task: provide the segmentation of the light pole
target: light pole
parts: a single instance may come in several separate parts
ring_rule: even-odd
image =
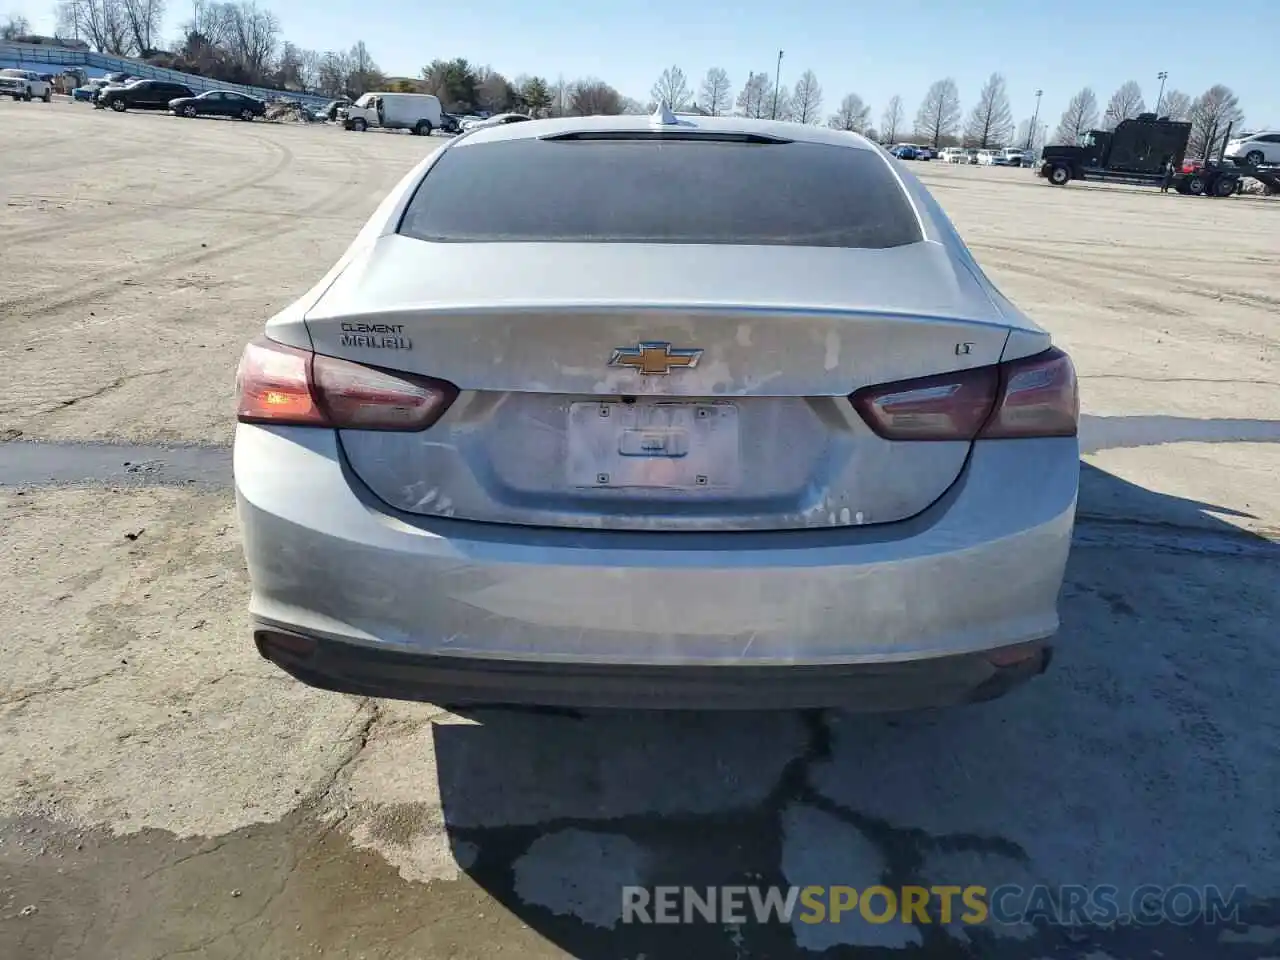
[[[779,49],[775,77],[775,87],[771,115],[771,119],[776,119],[778,101],[780,77],[780,67],[783,57],[783,51]]]
[[[1155,112],[1158,119],[1162,103],[1164,86],[1168,75],[1168,71],[1161,71],[1156,75],[1160,81],[1160,87]]]
[[[1028,129],[1028,141],[1025,149],[1027,153],[1031,154],[1035,135],[1037,128],[1038,114],[1042,93],[1042,89],[1037,89],[1035,93],[1036,103],[1034,114]]]

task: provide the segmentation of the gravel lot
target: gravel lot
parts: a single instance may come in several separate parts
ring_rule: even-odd
[[[809,957],[1224,958],[1280,956],[1280,718],[1271,696],[1280,667],[1280,389],[1280,201],[1214,200],[1081,184],[1053,190],[1025,171],[915,164],[994,280],[1072,353],[1082,376],[1085,460],[1077,547],[1068,570],[1057,661],[1049,674],[1003,701],[943,714],[886,719],[832,715],[452,715],[435,708],[314,693],[266,666],[248,644],[246,594],[224,449],[233,431],[233,372],[242,342],[331,265],[388,188],[430,145],[412,136],[98,112],[81,105],[0,103],[0,232],[6,253],[0,286],[0,834],[0,958],[27,958],[470,957]],[[620,884],[849,884],[880,883],[1245,885],[1250,903],[1236,925],[1034,929],[892,924],[621,926]],[[130,448],[34,446],[29,440],[123,442]]]

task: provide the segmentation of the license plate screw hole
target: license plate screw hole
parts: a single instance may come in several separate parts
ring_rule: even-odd
[[[597,483],[604,485],[609,483],[610,477],[608,473],[602,473],[597,473]]]
[[[696,485],[702,486],[706,486],[708,483],[708,477],[704,475],[697,475],[695,479]]]

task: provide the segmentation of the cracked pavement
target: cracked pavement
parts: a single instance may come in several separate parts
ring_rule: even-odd
[[[419,138],[261,124],[181,123],[169,118],[0,103],[0,123],[31,165],[0,169],[0,230],[32,253],[0,291],[0,647],[0,957],[33,960],[340,957],[394,960],[442,957],[787,958],[1203,959],[1280,957],[1280,717],[1271,706],[1280,608],[1280,394],[1277,375],[1280,229],[1275,201],[1202,199],[1078,186],[1053,191],[1019,170],[915,165],[1003,291],[1048,326],[1078,363],[1084,412],[1080,521],[1062,599],[1063,627],[1051,672],[1002,701],[916,716],[469,711],[331,695],[303,687],[261,661],[249,642],[244,574],[228,479],[234,367],[243,341],[325,270],[424,146]],[[834,923],[624,925],[620,887],[628,885],[1096,884],[1245,886],[1250,897],[1236,924],[1093,927]],[[52,168],[69,137],[98,159],[90,169]]]

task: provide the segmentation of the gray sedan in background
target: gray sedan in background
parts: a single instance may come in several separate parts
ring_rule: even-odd
[[[495,702],[576,706],[900,709],[995,697],[1047,667],[1076,506],[1078,388],[1070,359],[990,283],[926,188],[879,147],[852,133],[742,118],[693,118],[658,115],[529,121],[479,130],[442,144],[395,187],[336,265],[245,349],[238,374],[235,482],[252,590],[253,637],[262,654],[304,682],[327,689],[456,705]]]

